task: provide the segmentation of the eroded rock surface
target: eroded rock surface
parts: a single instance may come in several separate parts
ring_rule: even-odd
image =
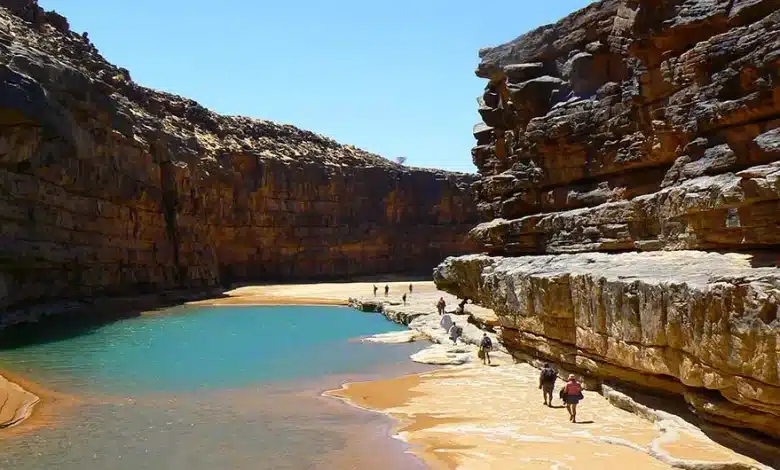
[[[485,177],[475,186],[481,212],[491,221],[477,227],[472,234],[490,250],[500,254],[610,250],[708,249],[768,247],[780,243],[777,213],[780,206],[778,179],[780,148],[780,3],[776,0],[734,1],[688,0],[607,0],[596,3],[552,26],[541,27],[505,45],[483,50],[477,74],[490,81],[478,107],[485,122],[475,128],[474,162]]]
[[[107,63],[86,35],[72,32],[63,16],[42,10],[34,0],[1,0],[0,5],[0,255],[0,309],[8,310],[40,301],[215,285],[248,280],[275,280],[334,277],[391,272],[426,271],[450,254],[472,252],[476,245],[466,235],[477,219],[470,187],[474,176],[404,167],[361,150],[294,127],[240,117],[218,115],[185,98],[141,87],[133,82],[127,70]]]
[[[434,271],[439,288],[493,309],[500,319],[500,339],[515,356],[533,361],[549,360],[583,374],[594,383],[616,381],[683,396],[698,415],[712,422],[780,438],[780,384],[778,359],[780,282],[780,0],[602,0],[552,25],[534,30],[504,45],[481,50],[477,75],[489,81],[478,105],[483,122],[473,128],[477,144],[472,153],[482,177],[474,186],[481,214],[488,220],[470,232],[490,254],[448,259]]]
[[[460,296],[466,296],[495,311],[501,322],[501,341],[518,357],[529,356],[543,358],[606,381],[613,380],[627,381],[649,388],[680,394],[700,413],[715,422],[759,430],[780,438],[780,361],[777,346],[780,335],[780,270],[773,267],[752,267],[753,259],[747,255],[681,251],[670,252],[610,254],[598,253],[501,258],[475,255],[447,259],[433,274],[438,287]]]

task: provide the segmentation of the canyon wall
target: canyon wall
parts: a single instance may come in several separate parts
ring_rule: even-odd
[[[133,82],[128,71],[106,62],[85,34],[74,34],[63,16],[42,10],[34,0],[1,0],[0,5],[0,239],[0,309],[9,312],[42,302],[218,285],[241,281],[280,281],[311,278],[331,278],[391,272],[426,272],[449,255],[472,252],[477,246],[466,234],[477,221],[471,188],[475,176],[405,167],[358,149],[288,125],[212,113],[192,100],[142,87]]]
[[[495,309],[501,321],[503,343],[519,357],[550,360],[599,381],[616,381],[683,396],[691,408],[708,421],[780,438],[780,268],[780,0],[604,0],[501,46],[481,50],[477,75],[489,82],[477,105],[484,122],[473,129],[477,144],[471,153],[482,177],[474,186],[480,213],[487,220],[470,232],[488,253],[448,259],[433,272],[439,288]]]

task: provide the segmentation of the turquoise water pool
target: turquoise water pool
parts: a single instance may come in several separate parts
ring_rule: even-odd
[[[403,329],[379,315],[338,307],[181,307],[158,314],[119,321],[79,334],[66,334],[33,344],[0,351],[0,365],[56,390],[79,397],[84,402],[70,408],[55,424],[29,434],[0,440],[0,468],[114,469],[161,468],[193,470],[279,468],[384,468],[401,454],[385,436],[387,423],[384,418],[352,409],[335,400],[319,397],[319,391],[345,382],[416,370],[407,359],[420,345],[379,345],[357,341],[360,336]],[[385,452],[366,449],[380,445]],[[416,464],[403,459],[403,467]]]

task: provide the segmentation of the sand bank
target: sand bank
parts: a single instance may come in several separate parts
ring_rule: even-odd
[[[79,398],[51,390],[40,384],[25,378],[15,373],[3,370],[0,376],[0,438],[33,431],[41,427],[51,425],[61,416],[61,412],[70,406],[79,403]]]
[[[38,396],[26,390],[16,383],[10,381],[5,377],[0,375],[0,428],[8,428],[16,425],[29,417],[32,413],[34,406],[41,400]]]
[[[630,468],[634,470],[669,469],[683,462],[700,465],[703,470],[712,464],[736,463],[742,466],[729,468],[767,468],[714,442],[693,426],[666,421],[653,423],[614,407],[597,393],[587,392],[578,412],[578,424],[569,423],[566,409],[544,407],[537,385],[537,370],[526,364],[495,366],[467,365],[395,379],[349,384],[328,394],[348,401],[360,407],[387,413],[400,421],[398,436],[413,445],[414,452],[435,469],[559,469],[598,470],[606,468]]]
[[[347,305],[350,298],[355,297],[373,295],[373,286],[376,285],[379,289],[376,297],[392,299],[400,303],[402,294],[407,293],[408,297],[425,294],[429,296],[438,292],[432,281],[411,281],[379,282],[340,282],[300,284],[264,285],[242,287],[225,292],[226,297],[193,302],[188,305]],[[389,288],[389,294],[385,298],[383,289],[386,284]],[[408,287],[411,283],[414,291],[409,295]]]

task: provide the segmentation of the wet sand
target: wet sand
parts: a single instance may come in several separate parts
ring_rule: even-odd
[[[578,411],[578,423],[569,423],[567,413],[556,397],[554,409],[543,406],[535,369],[525,364],[497,366],[465,365],[401,378],[349,384],[327,394],[350,402],[359,407],[384,412],[400,421],[396,436],[411,444],[414,452],[434,469],[523,469],[576,468],[580,470],[598,470],[606,468],[630,468],[634,470],[669,469],[683,461],[691,463],[741,463],[746,468],[762,468],[759,464],[712,441],[694,427],[665,422],[655,424],[614,407],[597,393],[587,391]]]

